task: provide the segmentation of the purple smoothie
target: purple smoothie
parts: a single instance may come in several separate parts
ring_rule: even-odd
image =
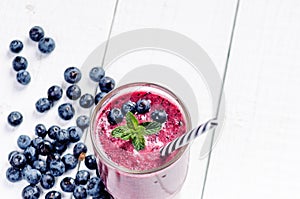
[[[183,105],[176,96],[169,91],[159,86],[152,84],[142,84],[132,84],[120,87],[106,96],[98,105],[94,113],[93,122],[92,137],[99,167],[99,171],[109,192],[117,199],[126,199],[143,198],[147,199],[170,198],[180,189],[186,177],[188,165],[188,149],[184,148],[178,150],[166,157],[162,158],[159,153],[160,149],[168,143],[185,133],[189,129],[190,125],[187,114]],[[112,136],[112,130],[119,126],[126,125],[125,117],[119,124],[110,124],[108,120],[108,114],[114,108],[121,108],[123,104],[129,101],[136,102],[141,99],[149,100],[151,107],[148,112],[142,114],[136,113],[134,115],[140,123],[147,122],[152,122],[151,113],[156,110],[164,110],[167,115],[167,120],[162,123],[162,127],[157,133],[145,136],[145,148],[141,150],[136,150],[133,145],[131,140],[123,140]]]

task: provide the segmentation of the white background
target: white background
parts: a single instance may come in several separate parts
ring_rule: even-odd
[[[296,0],[241,0],[240,7],[225,86],[226,100],[226,118],[221,138],[213,151],[203,198],[207,199],[300,198],[300,182],[299,129],[298,124],[300,120],[299,112],[300,40],[300,2]],[[55,108],[46,114],[37,114],[34,110],[34,103],[38,98],[46,96],[47,89],[54,84],[66,86],[63,80],[63,71],[70,66],[80,66],[94,49],[107,38],[115,1],[111,0],[69,1],[0,0],[0,69],[1,73],[0,84],[0,146],[3,154],[0,158],[0,189],[2,194],[11,198],[21,198],[21,190],[27,184],[24,182],[13,184],[5,180],[5,172],[8,167],[7,156],[10,150],[17,149],[16,140],[20,134],[33,135],[34,126],[40,122],[48,126],[57,123],[64,127],[75,124],[74,121],[67,123],[58,119]],[[112,33],[113,36],[126,31],[147,27],[154,28],[164,28],[182,33],[197,42],[211,57],[221,75],[223,75],[236,4],[236,0],[122,0],[119,5]],[[29,63],[28,69],[32,76],[32,82],[25,87],[18,84],[15,79],[15,73],[10,65],[14,55],[8,51],[9,42],[14,39],[21,39],[26,46],[20,54],[26,57]],[[54,52],[48,56],[43,56],[38,52],[36,44],[28,40],[28,30],[35,25],[40,25],[45,29],[46,35],[54,38],[57,46]],[[190,176],[196,172],[198,176],[189,177],[188,180],[198,179],[193,183],[188,181],[178,198],[200,198],[207,158],[200,160],[196,158],[193,162],[202,166],[189,171]],[[15,109],[23,113],[24,121],[20,127],[13,128],[8,125],[6,119],[8,114]],[[73,175],[74,171],[67,174]]]

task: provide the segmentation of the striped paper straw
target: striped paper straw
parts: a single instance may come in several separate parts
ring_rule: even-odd
[[[177,149],[182,147],[186,145],[199,136],[205,132],[214,128],[218,125],[217,121],[214,119],[212,119],[202,124],[186,133],[169,143],[160,150],[160,153],[162,157],[167,155],[171,153]]]

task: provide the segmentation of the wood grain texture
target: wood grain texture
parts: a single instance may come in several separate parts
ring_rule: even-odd
[[[299,59],[300,45],[298,37],[300,33],[300,26],[298,22],[300,5],[299,1],[241,1],[241,5],[228,73],[228,77],[225,88],[227,109],[225,126],[223,130],[222,137],[213,152],[205,196],[204,198],[213,199],[223,198],[227,199],[278,198],[300,198],[299,172],[300,160],[298,153],[299,149],[299,140],[298,125],[300,118],[299,113],[300,109],[299,100]]]

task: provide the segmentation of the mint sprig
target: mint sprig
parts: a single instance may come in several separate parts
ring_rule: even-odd
[[[161,123],[157,122],[149,122],[139,123],[137,119],[134,115],[134,114],[129,111],[126,115],[126,125],[116,127],[111,133],[113,137],[122,139],[123,140],[131,140],[132,143],[134,147],[137,151],[141,150],[145,148],[145,136],[147,135],[151,135],[156,133],[161,129],[162,125]]]

